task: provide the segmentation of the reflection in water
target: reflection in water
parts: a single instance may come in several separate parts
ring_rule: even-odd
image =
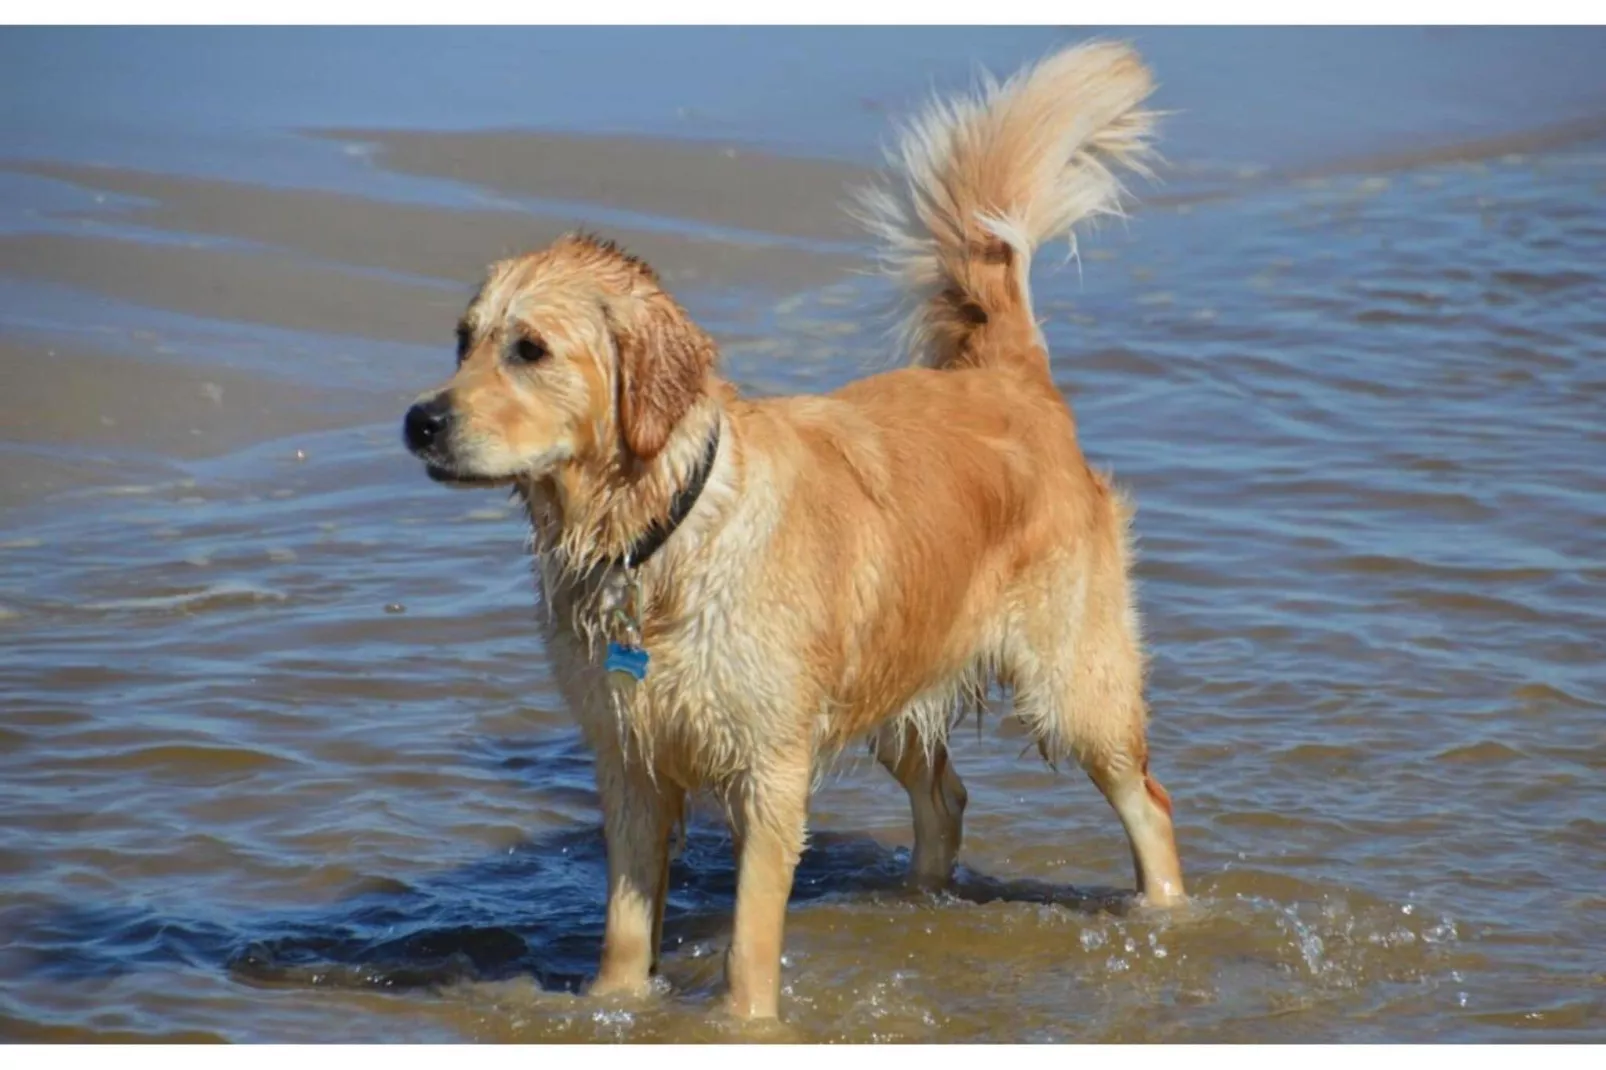
[[[595,966],[600,949],[606,881],[605,854],[599,828],[555,833],[413,885],[383,878],[365,881],[331,906],[239,918],[226,925],[163,918],[131,907],[64,904],[23,921],[18,932],[30,951],[15,962],[21,976],[74,981],[159,966],[225,968],[245,983],[396,989],[531,977],[544,989],[577,992]],[[1045,904],[1085,913],[1123,914],[1130,908],[1130,892],[1087,890],[1032,881],[1002,881],[966,870],[940,898],[904,888],[907,851],[890,849],[869,837],[822,831],[798,872],[796,906],[827,897],[933,905],[944,902]],[[684,852],[671,868],[672,896],[666,915],[666,954],[728,940],[735,881],[728,836],[713,826],[701,823],[690,830]]]

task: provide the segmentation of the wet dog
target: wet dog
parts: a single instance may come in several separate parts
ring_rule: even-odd
[[[528,507],[554,671],[595,755],[608,852],[609,890],[598,993],[643,988],[658,958],[671,838],[690,792],[712,792],[726,807],[738,856],[738,891],[726,972],[733,1011],[758,1018],[777,1014],[784,919],[817,763],[849,743],[865,740],[908,792],[914,819],[913,878],[934,885],[950,879],[967,795],[946,745],[953,718],[999,682],[1049,761],[1074,756],[1112,805],[1130,839],[1140,894],[1157,906],[1180,902],[1184,891],[1167,794],[1149,774],[1143,656],[1129,573],[1129,503],[1085,462],[1033,311],[1028,276],[1034,248],[1093,216],[1120,211],[1119,167],[1143,171],[1153,114],[1143,109],[1152,78],[1129,48],[1103,43],[1067,49],[1008,81],[934,106],[904,131],[890,176],[863,196],[862,214],[910,301],[906,335],[912,366],[858,381],[828,396],[745,399],[718,375],[717,348],[643,263],[608,243],[581,235],[494,265],[459,324],[457,372],[406,413],[405,440],[436,480],[511,485]]]

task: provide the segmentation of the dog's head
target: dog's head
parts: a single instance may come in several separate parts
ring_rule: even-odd
[[[677,425],[708,388],[716,347],[660,285],[650,267],[607,243],[583,236],[569,236],[538,252],[495,264],[458,325],[457,371],[445,385],[420,397],[405,415],[404,436],[408,449],[421,459],[432,477],[447,483],[492,484],[546,478],[568,463],[604,466],[650,461],[665,449]]]

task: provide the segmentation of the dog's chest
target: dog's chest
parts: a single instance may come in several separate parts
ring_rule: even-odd
[[[797,657],[771,640],[761,622],[753,620],[739,599],[722,597],[718,590],[683,592],[667,607],[648,599],[656,611],[647,613],[634,634],[619,609],[629,592],[596,585],[592,589],[570,588],[550,592],[549,646],[556,672],[576,715],[595,747],[621,741],[679,779],[704,784],[736,773],[736,756],[749,756],[794,735],[798,718],[812,715],[800,700]],[[606,670],[609,642],[639,645],[647,658],[640,680]]]

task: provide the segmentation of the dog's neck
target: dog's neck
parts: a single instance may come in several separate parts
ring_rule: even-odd
[[[535,553],[548,561],[555,574],[578,578],[596,570],[626,564],[639,565],[643,550],[659,551],[654,534],[671,534],[685,516],[673,517],[677,504],[688,513],[697,495],[686,492],[706,477],[711,466],[710,443],[717,441],[724,419],[723,405],[710,396],[693,408],[677,427],[664,451],[648,462],[623,457],[606,464],[571,463],[541,481],[518,485],[531,520]]]

